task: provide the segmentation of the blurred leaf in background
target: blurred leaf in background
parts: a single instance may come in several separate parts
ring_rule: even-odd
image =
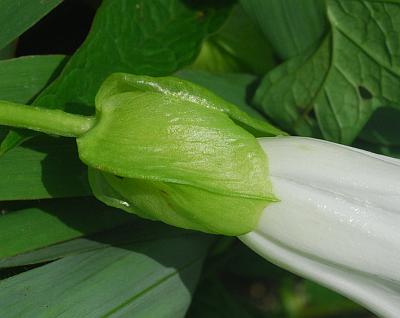
[[[257,110],[253,108],[251,98],[256,83],[257,85],[257,77],[251,74],[239,73],[234,73],[214,74],[201,70],[197,70],[185,69],[187,70],[182,70],[176,73],[177,76],[193,82],[207,88],[215,93],[219,96],[239,107],[243,111],[257,118],[262,119],[263,117]]]
[[[300,1],[296,0],[240,0],[240,3],[252,20],[257,22],[264,35],[269,41],[277,54],[283,60],[297,56],[316,46],[323,37],[327,29],[327,21],[325,13],[325,1],[315,0],[304,0]]]
[[[0,277],[4,278],[0,283],[0,317],[20,316],[35,317],[100,315],[139,316],[183,317],[187,309],[212,237],[175,229],[151,222],[134,225],[137,219],[126,213],[107,207],[92,199],[84,198],[91,193],[87,187],[86,170],[78,160],[73,143],[61,138],[40,137],[21,147],[11,149],[29,135],[14,132],[9,134],[2,150],[7,153],[0,158],[0,173],[2,177],[1,197],[2,201],[0,218],[1,240],[6,248],[0,248]],[[106,1],[98,10],[91,32],[82,47],[70,58],[64,68],[64,56],[41,56],[25,57],[2,61],[0,92],[1,98],[27,103],[40,94],[34,105],[63,108],[80,113],[92,113],[95,92],[102,81],[110,72],[126,71],[155,75],[167,75],[190,63],[198,54],[203,37],[223,23],[230,7],[230,3],[215,5],[195,5],[172,0],[158,1],[156,5],[141,1]],[[47,201],[26,201],[26,199],[54,198]],[[43,90],[57,76],[56,81]],[[13,35],[19,36],[23,31]]]
[[[237,240],[227,249],[216,257],[209,257],[205,266],[205,273],[202,277],[187,317],[247,317],[256,318],[265,317],[312,318],[322,317],[339,318],[359,318],[364,317],[373,318],[374,316],[348,299],[314,283],[304,280],[277,267],[254,253]]]
[[[233,1],[139,0],[108,0],[22,1],[0,0],[0,58],[36,53],[53,55],[27,56],[0,61],[0,99],[65,110],[82,114],[92,114],[95,94],[104,77],[116,71],[159,76],[174,74],[205,87],[259,119],[267,117],[293,133],[350,142],[362,130],[356,145],[394,156],[400,156],[398,132],[398,110],[392,102],[398,99],[398,58],[398,4],[384,1],[327,0],[253,0],[239,1],[232,7]],[[371,314],[342,296],[287,272],[261,258],[233,238],[217,237],[176,229],[158,223],[142,221],[127,213],[107,207],[93,199],[87,184],[86,169],[78,159],[74,143],[63,138],[38,137],[19,147],[14,147],[33,135],[13,130],[2,143],[0,164],[0,317],[180,317],[373,318]],[[337,95],[331,104],[315,103],[332,91]],[[382,33],[370,22],[380,23]],[[1,141],[8,131],[0,129]],[[89,26],[96,11],[94,21],[89,33]],[[260,87],[260,77],[267,73]],[[371,120],[363,126],[373,112]]]
[[[204,235],[172,228],[166,229],[167,225],[139,223],[135,225],[117,229],[115,233],[106,233],[96,238],[93,243],[88,240],[72,241],[64,245],[64,249],[58,249],[61,259],[4,280],[0,282],[0,317],[101,317],[108,316],[131,317],[134,313],[135,317],[183,317],[191,300],[191,294],[197,282],[210,238]],[[39,250],[30,255],[43,254],[46,261],[49,257],[45,251]],[[50,257],[55,258],[54,247],[49,248],[54,250]]]
[[[263,75],[275,65],[275,60],[271,47],[259,28],[249,17],[243,9],[241,5],[236,5],[231,11],[230,15],[224,24],[217,32],[212,34],[203,42],[199,56],[197,58],[190,68],[208,71],[214,73],[245,72]]]

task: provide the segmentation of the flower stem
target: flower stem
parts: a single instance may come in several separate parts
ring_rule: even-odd
[[[29,129],[50,134],[69,137],[79,137],[93,127],[95,121],[95,117],[84,116],[67,113],[60,110],[48,109],[25,105],[4,101],[0,101],[0,125],[4,125]]]

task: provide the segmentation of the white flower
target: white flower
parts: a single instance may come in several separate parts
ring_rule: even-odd
[[[271,178],[274,192],[281,201],[267,206],[256,230],[240,237],[242,241],[268,260],[298,274],[316,281],[343,294],[383,317],[400,318],[400,160],[316,139],[296,137],[279,137],[258,139],[268,156]]]

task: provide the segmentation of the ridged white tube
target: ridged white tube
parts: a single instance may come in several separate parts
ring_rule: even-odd
[[[297,137],[259,138],[260,143],[268,156],[270,172],[274,192],[281,201],[270,205],[265,209],[257,229],[239,238],[246,244],[267,259],[298,274],[316,281],[349,297],[382,317],[400,318],[400,160],[378,155],[353,148],[315,139]]]

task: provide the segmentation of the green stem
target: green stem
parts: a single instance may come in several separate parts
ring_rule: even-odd
[[[0,101],[0,125],[4,125],[22,128],[25,128],[45,133],[69,137],[79,137],[93,127],[96,118],[86,116],[76,115],[64,112],[60,110],[42,108],[13,103],[6,101]]]

